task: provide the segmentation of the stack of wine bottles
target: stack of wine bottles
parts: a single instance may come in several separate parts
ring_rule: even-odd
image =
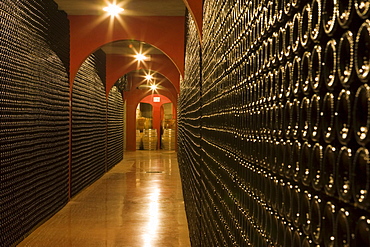
[[[124,126],[123,121],[124,114],[123,97],[122,92],[115,84],[110,91],[108,98],[108,128],[107,135],[108,133],[107,140],[107,170],[109,170],[123,159],[123,142],[124,144],[123,135]]]
[[[184,79],[182,92],[186,92],[180,99],[179,119],[180,147],[184,146],[193,153],[179,152],[179,159],[185,186],[184,191],[189,221],[202,222],[200,229],[190,224],[192,242],[210,246],[370,246],[370,166],[369,162],[370,94],[369,80],[370,76],[370,5],[369,1],[309,0],[291,1],[204,0],[204,8],[201,58],[194,55],[196,31],[192,22],[188,21],[188,34],[186,55],[187,65]],[[201,104],[197,109],[198,117],[187,117],[194,112],[189,108],[188,95],[199,95]],[[201,142],[192,142],[185,138],[187,131],[194,126],[198,127],[194,132],[201,136]],[[189,156],[195,154],[200,155],[201,159],[192,160]],[[200,70],[201,76],[190,72]],[[193,209],[198,202],[199,209]]]
[[[45,0],[28,1],[24,0],[13,1],[9,0],[1,0],[0,5],[0,145],[0,246],[10,246],[22,239],[27,233],[66,204],[68,200],[68,167],[69,115],[69,95],[68,68],[66,64],[69,59],[69,23],[65,13],[58,11],[58,7],[53,1]],[[60,39],[65,43],[59,44]]]
[[[77,74],[73,85],[72,100],[72,168],[71,195],[73,196],[102,176],[106,169],[106,145],[107,141],[106,137],[107,127],[107,108],[105,88],[105,53],[101,50],[99,50],[89,56],[81,66]]]
[[[197,36],[195,23],[189,14],[187,17],[187,25],[188,29],[186,38],[187,40],[186,46],[185,71],[184,79],[180,84],[181,93],[179,97],[178,118],[178,139],[179,145],[178,156],[179,166],[181,174],[184,198],[186,202],[186,210],[187,214],[192,246],[201,246],[200,240],[203,229],[200,227],[201,223],[201,186],[200,171],[202,162],[200,157],[201,149],[200,116],[201,118],[201,72],[200,68],[201,64],[200,43]]]

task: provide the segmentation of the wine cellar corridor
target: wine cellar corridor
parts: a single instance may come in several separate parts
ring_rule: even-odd
[[[16,246],[51,218],[61,213],[76,198],[103,181],[114,187],[115,177],[123,162],[136,157],[136,165],[145,164],[144,157],[154,153],[158,162],[172,168],[165,171],[150,170],[148,177],[171,180],[170,171],[178,169],[180,175],[175,185],[176,201],[167,204],[184,204],[184,215],[170,217],[186,218],[188,227],[184,233],[175,232],[190,241],[167,240],[163,242],[148,241],[145,246],[187,246],[320,247],[370,247],[370,0],[178,0],[126,1],[122,14],[115,14],[103,20],[101,9],[80,10],[77,6],[90,6],[87,0],[77,0],[2,0],[0,8],[0,247]],[[167,118],[168,130],[158,123],[138,128],[136,121],[138,104],[162,99],[171,104]],[[137,150],[136,137],[143,129],[157,138],[153,142],[157,151]],[[176,150],[169,151],[161,146],[161,133],[171,133],[169,147]],[[143,246],[141,242],[121,238],[118,246]],[[148,49],[147,57],[139,53],[127,55],[115,53],[137,50]],[[151,116],[161,120],[162,103],[157,105]],[[82,244],[60,243],[60,246],[88,246]],[[122,215],[128,218],[136,216],[125,211]],[[171,215],[173,208],[161,208]],[[139,116],[147,123],[152,120],[148,117]],[[138,55],[144,56],[147,60],[140,62]],[[90,238],[90,246],[99,244]],[[131,184],[140,188],[138,180]],[[122,227],[135,231],[128,224]]]

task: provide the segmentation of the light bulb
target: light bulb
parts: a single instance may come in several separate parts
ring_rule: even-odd
[[[134,56],[136,60],[141,61],[143,61],[147,59],[148,58],[144,55],[139,53],[140,54],[137,54]]]
[[[103,8],[103,10],[107,12],[108,14],[112,16],[116,16],[120,13],[124,11],[124,9],[114,4],[109,4],[108,6]]]

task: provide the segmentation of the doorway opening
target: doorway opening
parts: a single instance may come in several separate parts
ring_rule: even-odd
[[[136,109],[136,149],[151,150],[163,149],[168,150],[175,150],[176,146],[176,110],[172,101],[162,95],[156,94],[152,94],[141,100]]]

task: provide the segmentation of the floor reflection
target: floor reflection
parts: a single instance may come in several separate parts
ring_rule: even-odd
[[[167,247],[190,246],[188,232],[181,187],[181,181],[175,152],[165,151],[138,151],[125,153],[125,159],[100,179],[69,202],[63,209],[37,229],[18,246],[56,246],[60,247],[67,246],[98,246]]]

